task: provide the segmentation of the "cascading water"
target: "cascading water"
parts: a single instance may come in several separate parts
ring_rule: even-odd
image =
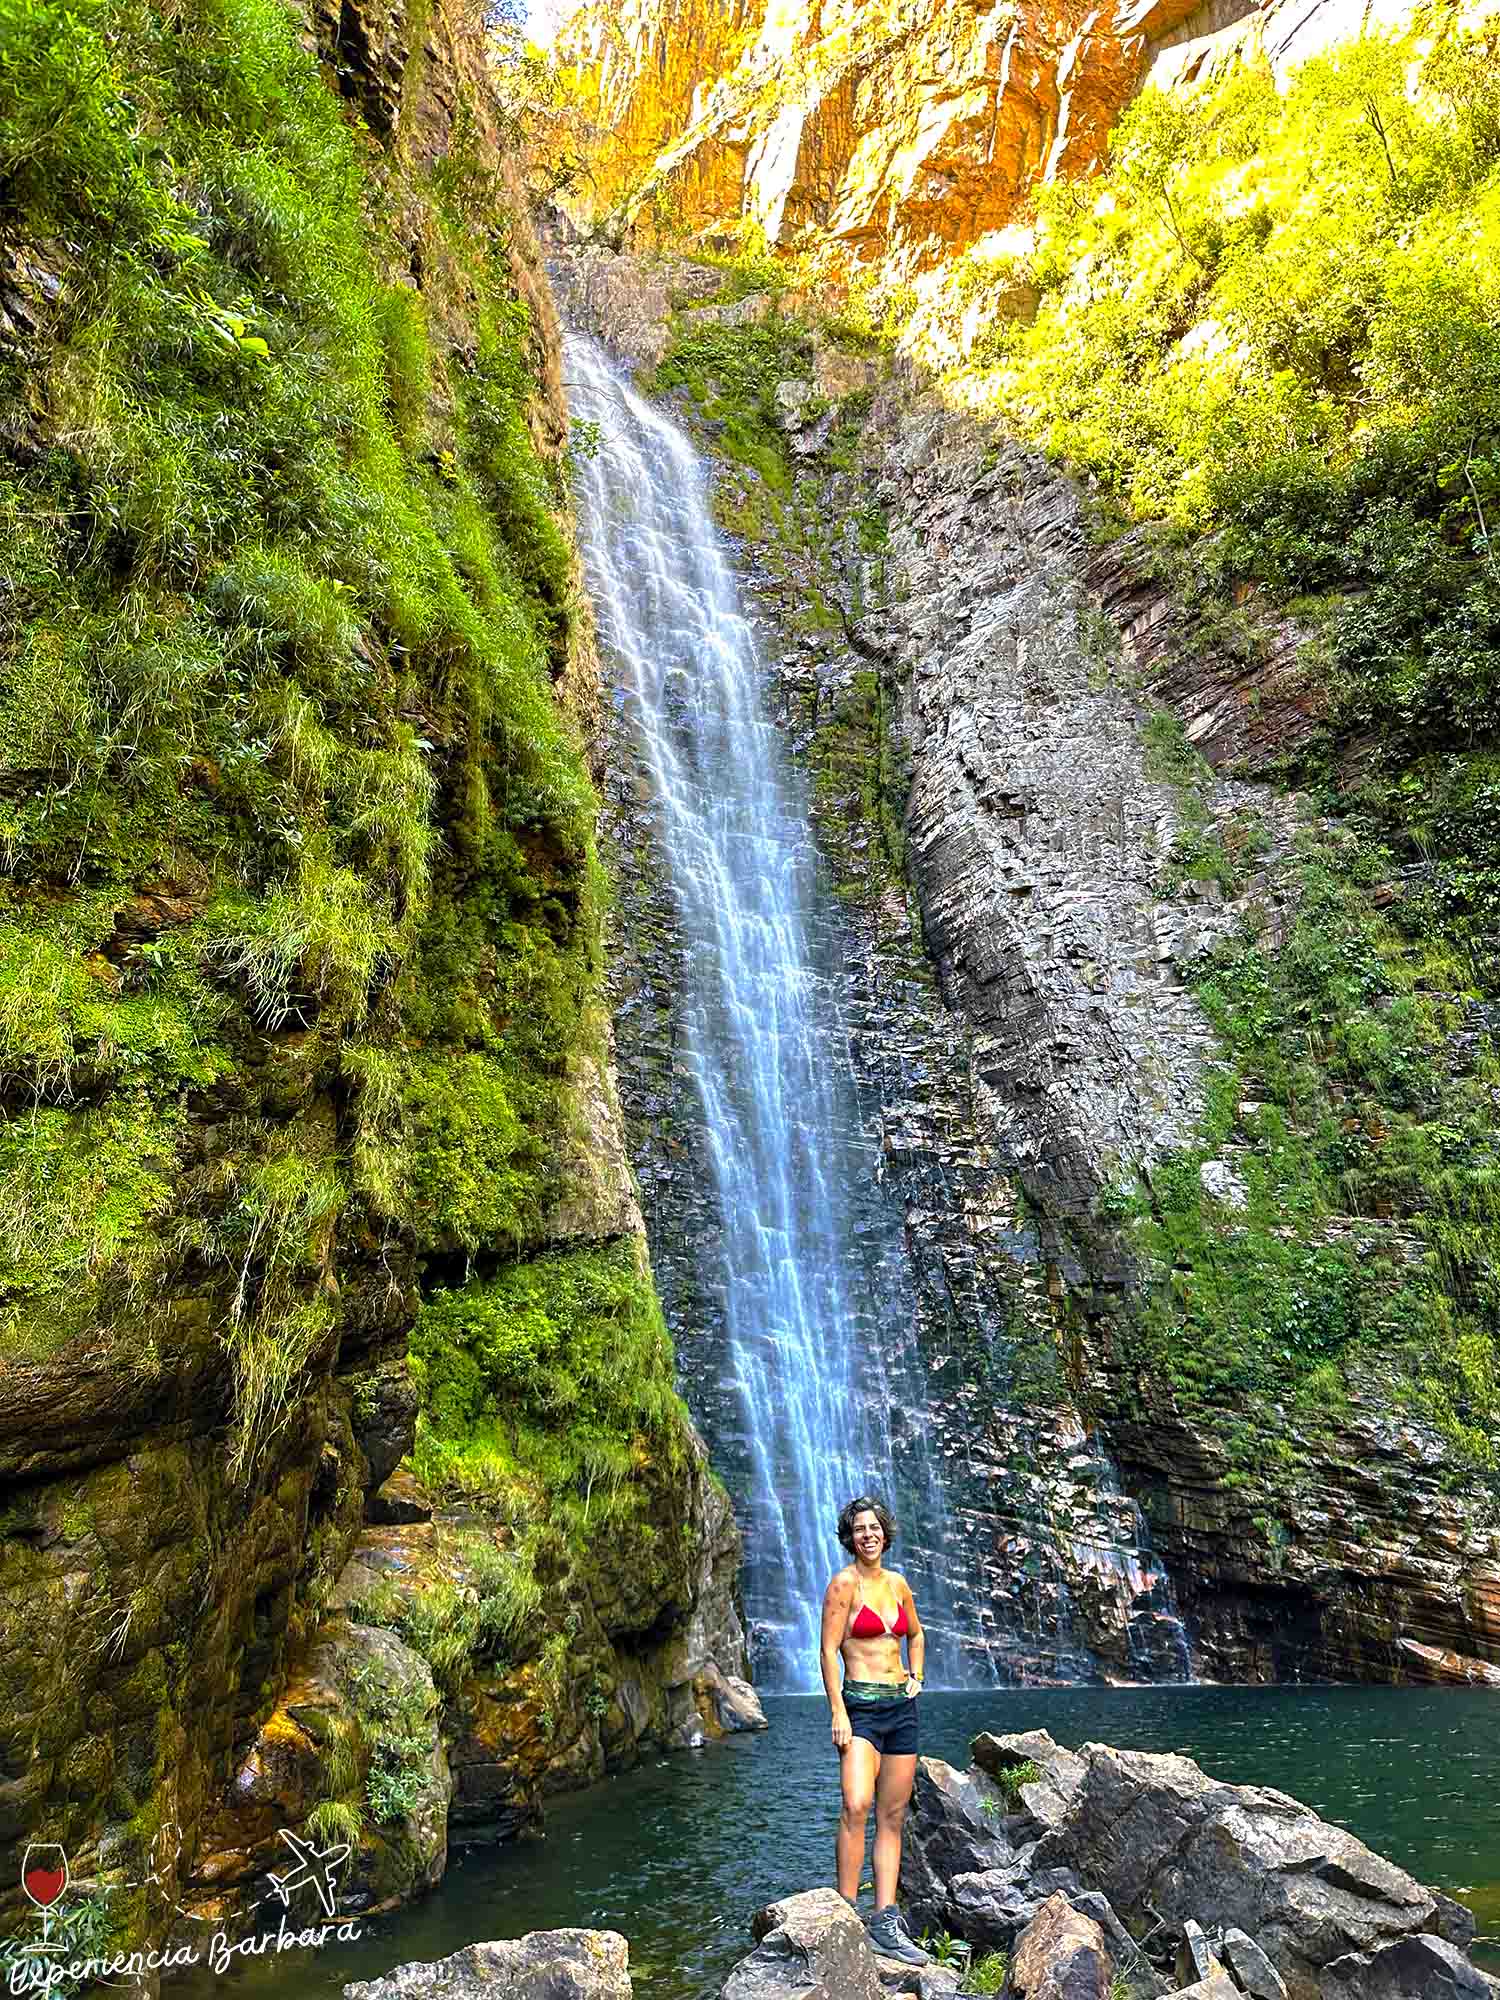
[[[605,441],[582,480],[582,548],[605,650],[613,657],[619,697],[630,703],[655,794],[687,962],[680,1008],[714,1184],[717,1230],[706,1252],[720,1299],[749,1470],[745,1594],[762,1682],[789,1691],[816,1687],[821,1598],[831,1570],[843,1559],[831,1530],[842,1503],[860,1491],[888,1495],[904,1531],[894,1559],[910,1578],[929,1634],[929,1680],[950,1686],[993,1677],[988,1652],[957,1630],[943,1548],[952,1537],[931,1443],[897,1214],[869,1199],[876,1168],[860,1124],[832,957],[838,945],[818,924],[818,866],[804,791],[762,706],[763,666],[710,512],[705,469],[682,431],[628,388],[592,341],[570,335],[565,358],[574,415],[599,423]]]

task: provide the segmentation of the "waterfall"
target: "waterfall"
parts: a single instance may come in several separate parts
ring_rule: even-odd
[[[690,1067],[701,1109],[716,1220],[704,1280],[720,1300],[748,1492],[736,1494],[746,1532],[745,1596],[760,1680],[785,1692],[817,1688],[820,1608],[828,1578],[845,1559],[833,1531],[842,1504],[869,1491],[890,1504],[902,1531],[889,1562],[909,1576],[929,1637],[929,1684],[993,1679],[987,1649],[957,1628],[950,1572],[962,1560],[934,1458],[898,1209],[879,1197],[879,1143],[862,1131],[838,989],[838,947],[831,886],[821,876],[804,785],[763,708],[764,666],[710,511],[706,469],[681,429],[632,390],[591,340],[572,334],[564,350],[572,411],[600,425],[602,446],[581,471],[582,552],[616,699],[627,705],[650,779],[685,953],[680,1059]]]

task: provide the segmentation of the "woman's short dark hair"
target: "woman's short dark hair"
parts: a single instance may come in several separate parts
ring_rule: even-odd
[[[837,1526],[838,1539],[847,1552],[854,1553],[853,1523],[860,1513],[871,1510],[876,1516],[884,1536],[883,1552],[892,1545],[896,1532],[896,1523],[888,1509],[879,1500],[867,1495],[861,1495],[849,1501],[839,1515]]]

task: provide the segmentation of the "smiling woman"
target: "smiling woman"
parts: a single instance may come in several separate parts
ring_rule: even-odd
[[[869,1921],[870,1942],[883,1954],[915,1965],[929,1957],[912,1939],[895,1901],[903,1822],[913,1786],[918,1748],[917,1700],[923,1684],[925,1636],[910,1588],[901,1574],[883,1570],[883,1555],[895,1537],[895,1520],[879,1501],[863,1495],[851,1500],[840,1513],[837,1536],[855,1558],[831,1580],[824,1597],[821,1653],[822,1677],[832,1710],[832,1739],[841,1759],[842,1806],[835,1850],[839,1893],[855,1907],[864,1857],[866,1825],[872,1801],[877,1809],[874,1854],[875,1913]],[[908,1665],[902,1668],[901,1639],[907,1639]],[[838,1661],[842,1653],[844,1674],[840,1683]]]

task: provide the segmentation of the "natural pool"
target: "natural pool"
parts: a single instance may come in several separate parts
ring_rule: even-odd
[[[749,1917],[775,1896],[830,1880],[837,1769],[822,1697],[780,1697],[766,1701],[771,1730],[692,1753],[650,1758],[642,1767],[551,1805],[546,1840],[462,1854],[426,1902],[370,1925],[358,1944],[328,1947],[319,1957],[255,1963],[233,1981],[241,1992],[272,1990],[289,2000],[339,1993],[345,1981],[374,1976],[409,1958],[436,1959],[474,1940],[569,1924],[617,1929],[629,1938],[636,1992],[653,2000],[711,2000],[732,1962],[751,1947]],[[975,1732],[1046,1727],[1060,1741],[1186,1752],[1228,1781],[1264,1783],[1292,1793],[1423,1879],[1463,1899],[1500,1943],[1500,1697],[1486,1690],[1173,1688],[1014,1690],[925,1696],[925,1751],[963,1766]],[[179,1997],[209,1990],[216,1982],[198,1973],[170,1988]],[[1500,1969],[1495,1946],[1474,1955]]]

